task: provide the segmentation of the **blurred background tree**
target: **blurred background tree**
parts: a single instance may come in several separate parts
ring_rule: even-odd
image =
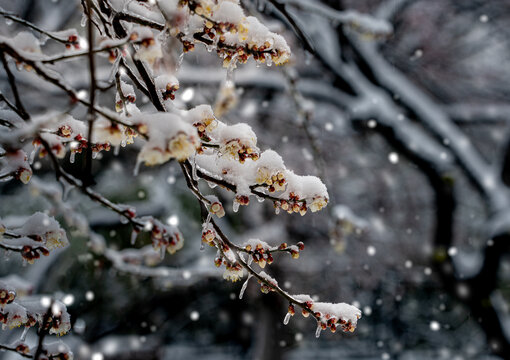
[[[176,274],[132,274],[113,265],[112,260],[89,251],[87,237],[69,235],[71,246],[26,268],[16,258],[1,263],[2,274],[19,274],[30,283],[34,293],[72,294],[74,299],[68,306],[74,331],[64,339],[78,359],[175,359],[179,358],[318,359],[340,358],[377,359],[468,359],[509,358],[508,328],[510,259],[508,255],[510,208],[508,187],[510,163],[508,140],[509,47],[506,26],[510,5],[503,1],[358,0],[354,1],[262,0],[240,2],[246,11],[285,37],[293,52],[290,64],[276,68],[259,67],[250,61],[233,72],[234,90],[226,87],[227,70],[220,70],[221,61],[201,46],[186,54],[176,75],[181,84],[175,101],[188,109],[202,103],[215,104],[217,116],[227,123],[248,122],[259,136],[259,147],[277,150],[291,169],[321,177],[329,188],[329,206],[322,212],[301,217],[275,214],[270,202],[254,203],[236,213],[226,205],[225,232],[233,239],[259,238],[275,245],[304,241],[307,247],[297,262],[282,256],[271,268],[281,287],[294,294],[306,290],[316,299],[348,301],[364,311],[355,334],[324,334],[317,340],[313,335],[314,323],[294,318],[286,328],[282,322],[288,303],[273,294],[263,296],[251,282],[242,301],[237,298],[241,285],[224,282],[213,266],[211,249],[199,253],[201,228],[200,211],[175,162],[154,168],[142,168],[138,177],[131,177],[138,148],[127,147],[117,155],[103,152],[101,161],[94,161],[95,189],[113,201],[132,204],[141,215],[150,214],[178,225],[186,240],[183,250],[163,262],[167,267],[183,269]],[[75,214],[75,229],[82,218],[115,249],[123,248],[132,231],[115,216],[72,190],[64,204],[54,200],[63,190],[48,185],[55,178],[49,160],[36,161],[38,179],[26,187],[10,182],[1,184],[0,216],[30,214],[39,209],[52,209],[56,216]],[[39,0],[11,2],[0,0],[0,6],[43,28],[54,31],[79,26],[82,14],[79,2]],[[39,83],[34,88],[32,75],[21,73],[15,75],[28,108],[34,113],[71,106],[56,87]],[[60,64],[66,82],[79,91],[89,89],[89,75],[85,59]],[[164,52],[170,68],[179,62],[180,46],[170,42]],[[17,33],[23,27],[7,20],[0,23],[1,35]],[[106,88],[109,65],[106,60],[98,62],[97,73]],[[62,162],[68,173],[79,174],[83,165],[77,156],[76,163]],[[15,331],[3,331],[0,343],[9,343],[20,337]],[[116,99],[107,91],[97,101],[110,107]],[[12,98],[6,74],[2,73],[2,93]],[[224,204],[233,200],[233,194],[213,190]],[[73,109],[84,119],[86,109]],[[3,353],[2,357],[15,359],[18,355]]]

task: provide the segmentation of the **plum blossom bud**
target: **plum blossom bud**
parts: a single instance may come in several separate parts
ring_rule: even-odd
[[[241,265],[237,263],[234,265],[230,265],[228,262],[226,265],[226,269],[223,275],[223,278],[230,281],[235,282],[239,280],[243,277],[243,269]]]
[[[20,168],[16,173],[16,178],[20,180],[23,184],[27,184],[30,180],[32,176],[32,170],[29,168]]]
[[[225,214],[224,208],[220,202],[213,202],[210,206],[210,211],[213,215],[214,214],[220,218],[224,216]]]

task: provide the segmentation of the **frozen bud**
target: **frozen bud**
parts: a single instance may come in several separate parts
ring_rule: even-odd
[[[220,257],[216,257],[214,261],[216,267],[220,267],[222,264],[222,259]]]
[[[19,343],[15,348],[16,352],[27,355],[30,353],[30,349],[29,346],[24,343]]]
[[[303,242],[298,242],[297,245],[300,251],[303,251],[305,247]]]
[[[232,265],[226,264],[226,269],[223,275],[223,278],[230,281],[235,282],[239,280],[243,277],[243,269],[241,265],[240,264]]]
[[[316,196],[318,197],[313,198],[313,200],[309,207],[312,212],[316,212],[320,210],[324,207],[327,206],[328,200],[327,198],[320,196]]]
[[[22,183],[27,184],[30,180],[32,176],[32,170],[29,168],[21,168],[16,172],[16,176]]]
[[[211,229],[206,229],[202,234],[202,242],[206,243],[212,246],[214,246],[214,240],[216,237],[216,233]]]
[[[303,308],[302,313],[303,317],[308,317],[310,315],[309,311],[308,311],[304,309]]]
[[[290,316],[294,316],[295,314],[295,308],[293,304],[290,304],[288,308],[288,313],[292,315]]]
[[[304,204],[300,207],[299,212],[301,216],[304,216],[305,215],[307,211],[306,204]]]
[[[136,126],[137,131],[141,134],[147,134],[148,130],[148,128],[146,124],[141,123]]]
[[[181,133],[171,140],[169,144],[168,149],[172,157],[176,158],[179,161],[185,161],[189,157],[195,153],[198,144],[193,141],[194,140],[184,133]]]
[[[224,216],[225,214],[224,208],[220,202],[213,202],[210,207],[210,211],[213,215],[214,214],[220,218]]]
[[[50,250],[52,250],[56,248],[66,247],[69,243],[65,234],[63,231],[58,230],[56,231],[50,231],[45,234],[46,240],[46,247]]]
[[[235,202],[236,202],[241,205],[248,205],[249,203],[249,197],[245,195],[236,195]]]
[[[279,246],[279,250],[283,250],[287,248],[288,247],[287,243],[283,243]]]
[[[300,255],[299,252],[300,251],[291,250],[291,255],[293,259],[298,259]]]
[[[2,307],[7,304],[12,303],[16,296],[16,293],[14,289],[6,284],[0,282],[0,307]]]
[[[173,255],[175,253],[179,250],[182,249],[184,241],[182,239],[179,233],[174,233],[174,235],[170,238],[169,243],[167,246],[167,251],[171,254]]]

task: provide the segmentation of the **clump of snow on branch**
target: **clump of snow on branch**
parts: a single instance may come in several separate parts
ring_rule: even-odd
[[[215,1],[211,0],[185,0],[177,2],[180,9],[176,10],[177,1],[158,1],[165,14],[169,23],[171,35],[180,39],[183,44],[183,48],[185,52],[193,50],[196,42],[204,43],[209,51],[216,51],[219,57],[223,59],[223,67],[235,68],[237,63],[246,63],[250,57],[259,63],[280,65],[285,63],[289,60],[291,52],[289,47],[283,37],[272,32],[256,18],[252,16],[246,16],[238,1],[226,0]]]
[[[20,227],[9,228],[2,225],[3,233],[0,233],[0,246],[7,250],[20,252],[23,259],[32,264],[42,254],[48,256],[51,250],[68,246],[69,244],[65,231],[60,226],[58,222],[52,217],[40,212],[36,212],[26,220],[24,225]]]

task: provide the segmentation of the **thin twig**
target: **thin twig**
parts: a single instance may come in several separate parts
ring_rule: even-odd
[[[87,0],[88,34],[89,49],[88,53],[90,81],[89,98],[90,105],[88,109],[88,136],[89,144],[92,144],[93,127],[96,116],[94,108],[95,102],[96,83],[95,68],[95,61],[93,49],[94,39],[94,30],[92,22],[91,6],[92,2],[91,0]],[[86,187],[94,183],[92,175],[92,146],[87,146],[84,166],[85,168],[83,179],[83,186]]]
[[[127,220],[135,227],[140,229],[144,227],[145,223],[130,214],[128,210],[112,202],[93,190],[89,187],[84,187],[80,180],[67,173],[60,165],[55,155],[51,150],[49,145],[44,139],[40,139],[43,146],[50,157],[53,165],[57,180],[62,178],[69,184],[75,187],[92,200],[108,208],[122,216]]]
[[[34,355],[34,360],[39,360],[40,356],[42,355],[43,347],[43,342],[45,337],[47,333],[46,327],[49,323],[52,312],[52,308],[54,303],[54,299],[52,298],[50,302],[49,306],[45,314],[44,314],[41,328],[39,330],[39,334],[38,345],[36,351]]]
[[[6,18],[23,25],[32,29],[42,34],[43,34],[56,41],[66,44],[68,43],[68,39],[61,38],[45,30],[26,20],[21,18],[20,17],[13,13],[0,10],[0,15],[4,16]]]
[[[4,52],[0,52],[0,58],[8,78],[9,83],[15,100],[16,107],[19,111],[19,115],[25,120],[29,120],[29,116],[24,107],[21,101],[17,87],[15,82],[15,78],[10,69],[6,58]]]
[[[21,353],[23,352],[18,352],[15,348],[9,347],[10,346],[0,344],[0,349],[3,350],[14,352],[19,355],[25,358],[33,358],[33,356],[29,354]]]

